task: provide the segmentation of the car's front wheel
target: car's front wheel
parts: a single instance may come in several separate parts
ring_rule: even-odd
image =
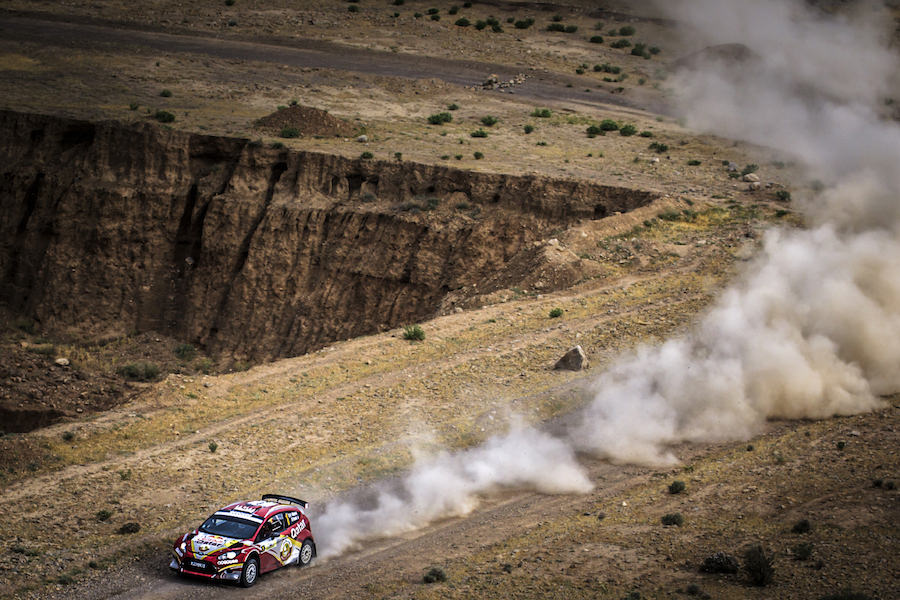
[[[255,584],[259,575],[259,560],[255,557],[248,558],[245,562],[242,570],[240,582],[243,587],[249,587]]]
[[[314,547],[312,542],[308,539],[306,539],[302,543],[298,558],[298,567],[304,567],[309,565],[314,555]]]

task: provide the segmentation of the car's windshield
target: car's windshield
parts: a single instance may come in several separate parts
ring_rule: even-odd
[[[201,532],[237,539],[248,539],[252,538],[259,524],[250,521],[231,517],[211,516],[201,525],[200,530]]]

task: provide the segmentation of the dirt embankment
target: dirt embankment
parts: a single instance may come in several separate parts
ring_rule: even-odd
[[[152,330],[199,345],[219,358],[252,361],[299,354],[328,343],[433,316],[450,291],[486,292],[481,283],[543,238],[578,221],[627,211],[652,201],[652,193],[583,182],[477,173],[400,161],[375,161],[265,147],[247,140],[187,134],[151,125],[126,126],[112,122],[91,123],[45,116],[0,112],[2,177],[0,227],[0,299],[14,311],[36,320],[42,330],[94,339]]]

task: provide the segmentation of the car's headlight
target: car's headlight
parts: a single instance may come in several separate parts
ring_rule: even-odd
[[[230,551],[223,554],[221,558],[228,559],[234,559],[237,555],[237,553],[233,551]]]

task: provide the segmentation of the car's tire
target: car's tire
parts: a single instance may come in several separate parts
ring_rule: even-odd
[[[310,564],[315,554],[315,550],[314,545],[311,540],[307,538],[303,542],[300,549],[297,562],[298,567],[304,567]]]
[[[254,556],[247,559],[244,564],[241,574],[240,583],[243,587],[249,587],[255,584],[259,576],[259,559],[255,556]]]

